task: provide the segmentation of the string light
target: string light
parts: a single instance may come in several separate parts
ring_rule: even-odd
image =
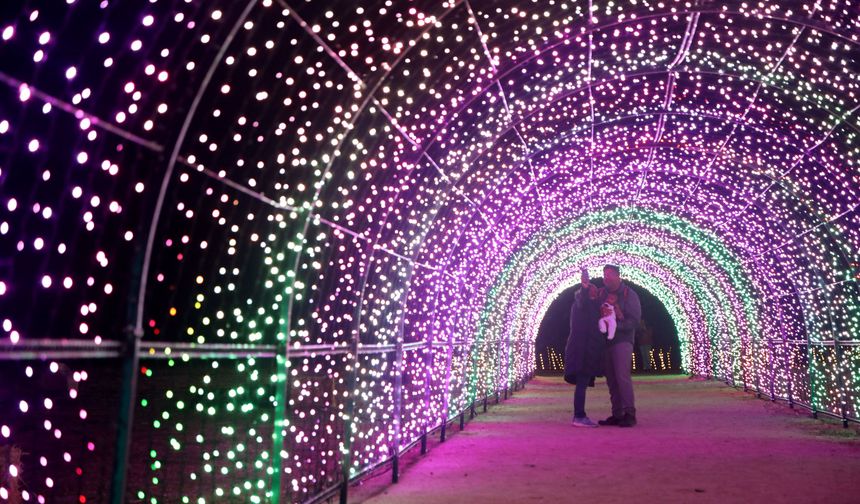
[[[0,19],[0,87],[7,95],[0,113],[0,349],[11,357],[0,364],[5,411],[0,420],[0,500],[104,502],[116,435],[105,397],[120,397],[120,347],[130,334],[142,334],[127,496],[144,502],[302,501],[374,467],[484,396],[511,386],[533,374],[537,326],[553,298],[577,282],[580,265],[599,277],[603,262],[619,263],[626,277],[654,294],[665,306],[680,334],[680,367],[846,418],[860,418],[860,359],[856,337],[860,332],[858,96],[856,1],[709,3],[632,0],[597,2],[359,2],[221,1],[199,6],[180,1],[154,0],[135,8],[120,2],[22,2]],[[671,366],[663,354],[652,356],[652,365]],[[558,356],[544,356],[544,366],[558,366]],[[16,446],[28,457],[10,461]]]

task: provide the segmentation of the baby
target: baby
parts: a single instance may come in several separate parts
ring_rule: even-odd
[[[615,336],[616,326],[617,326],[615,310],[613,304],[617,302],[617,296],[614,294],[609,294],[606,300],[601,307],[601,317],[598,323],[599,329],[601,333],[607,333],[607,340],[613,340]]]

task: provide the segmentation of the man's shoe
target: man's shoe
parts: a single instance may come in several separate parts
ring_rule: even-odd
[[[613,416],[611,416],[607,418],[608,419],[598,421],[598,424],[602,426],[615,426],[619,425],[622,419],[618,419],[620,418]]]
[[[637,423],[636,419],[634,415],[628,413],[624,416],[618,424],[619,427],[634,427]]]
[[[599,426],[587,417],[583,417],[581,418],[574,418],[573,423],[574,427],[582,427],[595,428]]]

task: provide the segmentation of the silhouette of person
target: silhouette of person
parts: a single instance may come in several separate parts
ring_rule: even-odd
[[[598,329],[599,309],[597,298],[598,289],[588,281],[587,272],[583,269],[582,288],[577,291],[570,312],[570,330],[565,351],[565,380],[569,383],[575,384],[573,425],[579,427],[597,427],[596,423],[589,419],[585,411],[586,391],[588,386],[593,386],[595,377],[603,374],[605,346],[605,338]]]
[[[622,427],[633,427],[637,422],[632,379],[631,375],[634,334],[641,318],[641,305],[637,294],[628,286],[622,282],[619,266],[608,264],[603,269],[604,287],[598,291],[598,300],[601,305],[614,296],[614,308],[617,324],[614,340],[608,342],[605,360],[605,371],[612,407],[612,415],[606,419],[599,421],[599,425],[616,425]]]

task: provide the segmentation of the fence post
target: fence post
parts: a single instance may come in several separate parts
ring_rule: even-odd
[[[122,385],[117,427],[117,433],[111,489],[111,504],[123,504],[125,500],[126,477],[129,460],[137,387],[139,360],[139,342],[143,335],[143,331],[129,328],[125,331],[126,339],[124,349]]]
[[[775,349],[773,341],[773,338],[768,338],[769,360],[770,386],[770,397],[772,402],[776,400],[775,391],[775,380],[774,359],[774,355]]]
[[[844,429],[848,427],[848,421],[845,397],[846,394],[844,380],[842,364],[843,350],[839,342],[837,335],[834,335],[834,349],[837,372],[836,376],[837,380],[837,386],[840,392],[839,395],[840,413]]]
[[[404,368],[403,349],[404,331],[406,312],[406,303],[413,270],[412,263],[409,263],[408,270],[408,274],[407,287],[401,297],[401,310],[397,335],[395,342],[393,404],[393,416],[392,421],[394,430],[392,444],[393,457],[392,468],[392,482],[397,483],[399,479],[399,455],[401,432],[402,387]]]
[[[787,340],[783,339],[784,350],[785,354],[785,365],[786,371],[787,389],[788,395],[789,407],[793,409],[794,408],[793,393],[793,377],[791,371],[791,357],[790,346]]]

